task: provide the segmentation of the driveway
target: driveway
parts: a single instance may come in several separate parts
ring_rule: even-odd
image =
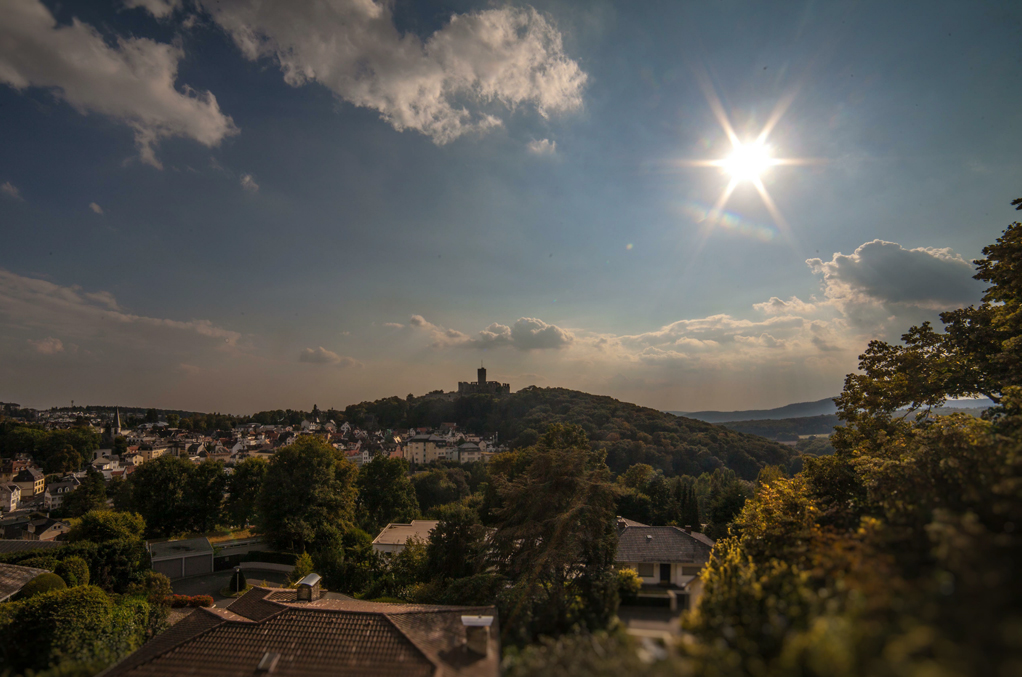
[[[172,588],[175,594],[186,595],[211,595],[214,600],[214,606],[223,608],[229,605],[236,598],[228,598],[221,595],[219,591],[228,586],[234,570],[227,570],[205,575],[180,579],[171,582]],[[245,573],[249,584],[271,587],[283,587],[287,574],[276,572],[250,571]]]
[[[630,606],[618,608],[618,616],[625,625],[629,634],[641,637],[654,637],[665,638],[676,637],[681,633],[680,622],[680,616],[677,612],[673,614],[667,609],[651,607]]]

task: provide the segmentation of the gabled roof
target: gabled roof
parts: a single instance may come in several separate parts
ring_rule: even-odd
[[[490,627],[489,651],[485,658],[468,650],[462,615],[495,615],[495,608],[384,604],[345,599],[321,599],[311,602],[295,602],[293,592],[256,587],[225,609],[200,608],[109,670],[103,675],[219,675],[246,677],[256,673],[256,667],[267,654],[280,654],[272,674],[299,677],[307,675],[358,675],[397,677],[497,676],[499,660],[498,624]]]
[[[690,533],[673,526],[654,527],[646,526],[627,526],[619,531],[619,542],[615,561],[626,563],[661,562],[692,562],[706,560],[714,542],[703,534],[695,532]]]

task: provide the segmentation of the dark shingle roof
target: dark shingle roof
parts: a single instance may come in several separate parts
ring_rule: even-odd
[[[43,549],[55,547],[60,547],[64,543],[52,541],[22,540],[18,539],[0,539],[0,555],[37,549]]]
[[[500,649],[495,646],[499,630],[495,622],[491,629],[491,652],[485,659],[466,650],[462,614],[496,615],[493,608],[385,604],[325,598],[309,603],[284,602],[277,599],[291,599],[285,592],[256,587],[226,609],[199,609],[108,671],[104,675],[205,675],[251,676],[267,651],[281,655],[272,675],[290,677],[310,675],[365,675],[375,677],[423,677],[457,675],[497,675]]]
[[[615,561],[630,563],[653,562],[690,562],[706,560],[714,542],[701,534],[688,533],[676,527],[627,526],[619,532],[619,542]]]

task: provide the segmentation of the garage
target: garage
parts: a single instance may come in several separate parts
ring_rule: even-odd
[[[150,543],[149,547],[152,565],[152,569],[167,576],[172,580],[212,573],[214,552],[213,548],[206,537]]]

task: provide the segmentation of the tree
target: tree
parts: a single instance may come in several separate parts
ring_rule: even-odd
[[[181,421],[179,414],[170,413],[166,415],[168,427],[173,428],[177,428]]]
[[[191,508],[184,502],[190,478],[196,467],[187,459],[171,456],[163,456],[139,467],[129,478],[132,486],[131,497],[131,505],[133,510],[141,515],[145,521],[147,538],[164,537],[186,532],[190,526],[192,515]]]
[[[256,520],[256,514],[258,497],[270,466],[263,458],[249,458],[236,465],[228,483],[229,494],[225,506],[226,517],[232,526],[243,527]]]
[[[430,539],[426,549],[426,556],[431,577],[445,580],[466,577],[474,574],[484,552],[485,540],[485,531],[476,512],[462,505],[452,504],[438,509],[438,523],[430,534]]]
[[[604,627],[618,609],[617,581],[612,571],[617,539],[613,489],[603,453],[591,450],[586,436],[579,427],[551,425],[538,445],[524,452],[528,465],[513,480],[497,474],[494,478],[503,505],[497,512],[497,528],[490,542],[492,563],[499,572],[515,582],[505,598],[501,616],[506,642],[521,645],[540,635],[556,636],[576,626],[593,629]]]
[[[191,515],[189,527],[201,533],[209,531],[222,521],[225,493],[228,483],[223,461],[207,459],[195,467],[187,479],[183,499]]]
[[[377,533],[382,527],[391,522],[407,522],[417,517],[419,510],[415,489],[407,477],[408,463],[404,459],[387,457],[379,455],[360,469],[356,485],[358,490],[358,499],[357,503],[360,526],[370,533]]]
[[[135,513],[106,510],[91,510],[72,522],[72,526],[68,533],[68,542],[88,541],[95,543],[102,543],[113,540],[139,540],[146,531],[146,525],[144,520],[139,514]]]
[[[273,546],[295,552],[335,547],[339,536],[350,527],[353,521],[356,495],[355,483],[358,471],[340,452],[319,439],[311,436],[301,436],[291,445],[279,449],[271,459],[268,474],[274,481],[264,483],[259,498],[261,528]]]
[[[437,506],[448,504],[459,500],[470,493],[464,471],[460,468],[449,468],[443,469],[435,468],[428,471],[416,474],[411,480],[414,487],[419,507],[424,513]]]
[[[92,510],[106,509],[107,494],[103,474],[90,466],[79,487],[65,497],[61,509],[66,517],[79,517]]]

